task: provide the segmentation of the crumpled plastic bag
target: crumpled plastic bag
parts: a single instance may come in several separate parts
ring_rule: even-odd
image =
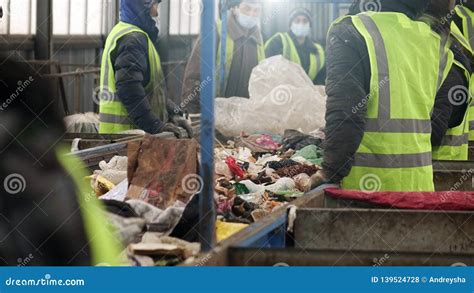
[[[249,134],[260,133],[283,134],[286,129],[297,129],[307,133],[319,128],[325,127],[326,96],[324,87],[314,85],[301,66],[285,59],[281,56],[275,56],[261,62],[253,71],[250,80],[249,87],[250,99],[236,97],[228,98],[217,98],[215,102],[216,129],[226,136],[239,136],[242,131]]]
[[[90,112],[90,113],[77,114],[65,117],[64,122],[66,129],[68,133],[98,133],[100,120],[99,119],[99,115],[95,113]]]

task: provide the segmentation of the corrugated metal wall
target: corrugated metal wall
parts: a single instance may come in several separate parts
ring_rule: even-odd
[[[334,13],[332,4],[309,4],[290,2],[273,2],[271,3],[265,3],[263,7],[262,24],[262,31],[265,39],[267,39],[277,32],[288,30],[288,18],[291,11],[297,7],[304,7],[308,9],[312,12],[314,20],[313,37],[318,43],[325,44],[327,31],[333,19]],[[165,64],[164,68],[167,78],[170,97],[178,103],[180,100],[181,88],[185,65],[188,59],[196,37],[185,36],[187,37],[174,36],[170,37],[165,34],[159,49],[162,56],[162,60]],[[68,103],[71,110],[77,109],[82,112],[93,111],[97,109],[97,105],[94,104],[92,96],[98,85],[98,75],[89,74],[79,78],[68,77],[64,79]],[[90,64],[88,65],[100,64],[100,60],[102,51],[92,48],[84,48],[80,45],[75,48],[72,46],[55,51],[54,59],[64,64]],[[108,11],[106,27],[110,30],[115,23],[117,7],[115,5],[116,1],[112,1]],[[18,53],[26,59],[30,59],[34,56],[31,51],[22,51]],[[341,5],[339,15],[345,14],[346,5]],[[64,67],[62,71],[70,71],[74,69],[70,67]],[[167,15],[162,19],[167,20]]]

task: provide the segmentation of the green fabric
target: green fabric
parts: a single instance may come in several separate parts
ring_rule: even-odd
[[[220,75],[221,73],[221,64],[222,41],[221,43],[222,37],[222,21],[218,20],[216,25],[218,33],[219,39],[216,67],[216,72],[217,78],[216,76],[217,88],[217,96],[223,97],[225,94],[225,88],[226,88],[233,60],[234,46],[234,42],[228,33],[227,35],[226,46],[225,83],[224,89],[221,89]],[[259,62],[265,59],[265,50],[263,45],[257,45],[257,59]]]
[[[321,165],[323,160],[324,153],[322,149],[314,145],[310,145],[298,151],[293,155],[291,159],[295,159],[299,157],[303,158],[307,161],[313,164],[317,165]]]
[[[144,31],[133,25],[120,22],[112,29],[107,39],[102,59],[100,89],[100,121],[99,132],[103,134],[113,134],[138,128],[128,119],[128,112],[124,106],[116,95],[117,91],[116,87],[115,78],[111,55],[117,46],[118,41],[127,34],[134,33],[141,33],[147,36],[150,70],[150,82],[145,88],[150,104],[152,112],[163,121],[168,121],[166,107],[165,80],[161,65],[161,60],[152,41]]]
[[[371,68],[370,97],[367,105],[366,122],[366,129],[360,146],[354,157],[353,166],[349,175],[342,180],[343,189],[373,191],[434,191],[431,150],[431,114],[437,92],[448,73],[453,61],[453,55],[446,44],[442,43],[440,36],[433,32],[428,24],[410,20],[406,15],[398,13],[375,13],[367,12],[351,17],[353,24],[363,37],[367,45]],[[368,183],[377,183],[375,188],[366,187]],[[433,73],[437,74],[420,74],[420,72]]]
[[[67,148],[61,147],[56,151],[58,160],[65,170],[72,178],[76,185],[76,193],[78,197],[78,202],[80,207],[86,233],[88,237],[92,255],[92,261],[93,265],[110,266],[117,266],[125,264],[121,260],[120,255],[123,250],[121,242],[116,238],[116,234],[113,227],[106,220],[103,206],[97,198],[90,186],[86,183],[84,179],[87,175],[86,169],[82,161],[75,157],[70,155],[66,155],[68,152]]]
[[[302,63],[295,45],[289,33],[278,33],[266,42],[265,48],[267,48],[275,38],[280,38],[282,43],[283,49],[282,55],[287,59],[293,62],[302,66]],[[314,45],[319,54],[310,54],[310,65],[307,73],[311,80],[314,80],[324,67],[325,65],[325,54],[324,50],[322,46],[316,43]]]
[[[245,195],[250,193],[249,189],[243,184],[237,183],[235,183],[234,186],[236,190],[236,194],[239,195]]]

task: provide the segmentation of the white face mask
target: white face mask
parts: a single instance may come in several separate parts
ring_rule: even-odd
[[[260,20],[258,17],[253,17],[239,12],[237,16],[237,19],[240,25],[246,29],[251,29],[255,27],[259,24]]]
[[[291,30],[295,36],[300,37],[305,37],[309,36],[311,32],[311,28],[309,24],[302,24],[292,23],[291,28]]]

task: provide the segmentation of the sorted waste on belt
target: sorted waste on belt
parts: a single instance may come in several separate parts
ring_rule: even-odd
[[[222,145],[215,149],[215,198],[218,214],[223,222],[229,222],[245,224],[250,224],[262,218],[304,194],[309,189],[310,181],[310,176],[314,175],[320,168],[323,152],[320,147],[322,138],[305,135],[297,131],[286,131],[285,134],[292,133],[293,140],[284,141],[285,138],[275,137],[265,134],[247,136],[242,134],[226,146]],[[283,146],[296,142],[300,150],[297,151]],[[305,143],[317,143],[317,145],[305,145]]]
[[[127,248],[123,253],[131,265],[150,266],[174,265],[188,261],[197,255],[199,248],[200,235],[195,225],[199,220],[199,197],[203,182],[198,175],[198,143],[193,140],[165,140],[146,136],[142,141],[129,144],[127,157],[114,157],[109,162],[104,161],[99,164],[100,170],[94,171],[92,175],[86,178],[105,207],[109,224],[115,227],[117,236]],[[261,134],[247,135],[243,134],[224,145],[220,142],[214,153],[215,160],[214,193],[215,206],[217,211],[216,226],[217,241],[225,240],[254,222],[258,221],[303,195],[308,190],[311,183],[310,177],[318,171],[323,152],[321,148],[320,137],[303,135],[297,131],[286,131],[283,137]],[[292,134],[293,140],[286,140],[288,132]],[[298,149],[287,148],[293,142]],[[294,143],[296,135],[300,138],[296,145]],[[317,143],[317,145],[304,145],[308,143]]]

